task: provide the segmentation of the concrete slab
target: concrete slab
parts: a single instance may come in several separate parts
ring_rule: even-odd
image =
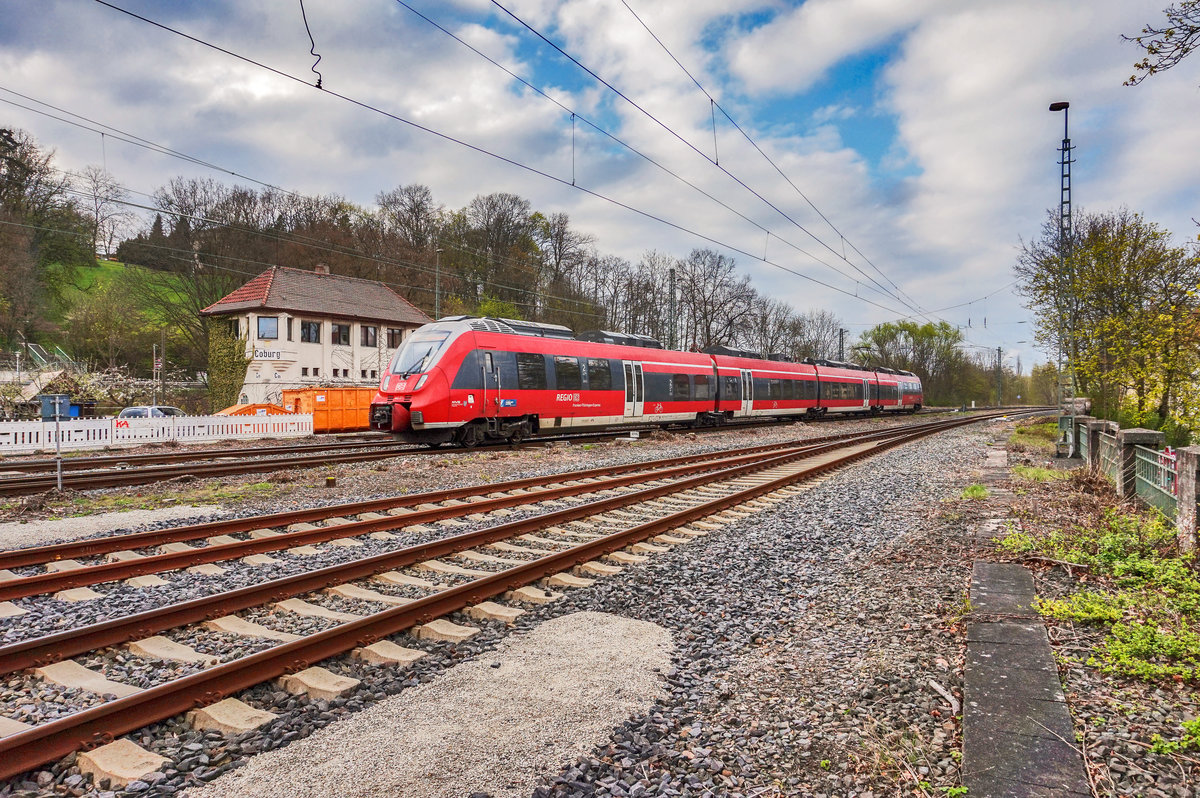
[[[294,695],[306,694],[313,699],[326,700],[340,697],[354,690],[361,682],[357,679],[336,674],[322,667],[314,666],[298,672],[280,677],[277,681],[283,689]]]
[[[547,604],[562,598],[563,594],[542,588],[530,586],[524,586],[508,592],[504,595],[505,600],[536,604]]]
[[[241,734],[268,724],[278,717],[275,713],[256,709],[236,698],[228,698],[208,706],[190,711],[186,715],[187,722],[197,730],[214,731],[232,735]]]
[[[559,547],[569,545],[566,541],[553,539],[530,534],[525,534],[516,539],[537,545],[552,547],[552,546]]]
[[[301,635],[277,631],[261,625],[248,621],[237,616],[230,615],[204,622],[204,627],[246,637],[255,637],[275,640],[283,642],[290,642],[301,639]]]
[[[15,617],[26,614],[28,611],[9,601],[0,602],[0,618]]]
[[[390,571],[375,575],[372,579],[383,582],[387,584],[416,587],[432,591],[446,590],[447,586],[409,575],[394,571]]]
[[[324,592],[337,596],[348,598],[375,602],[391,606],[399,606],[411,603],[413,599],[382,593],[352,584],[344,584],[327,588]]]
[[[139,588],[147,588],[156,587],[169,584],[167,580],[155,574],[146,574],[132,577],[125,579],[124,583],[131,586]]]
[[[652,554],[661,553],[669,551],[669,547],[659,546],[644,542],[640,542],[632,545],[630,548],[635,554]]]
[[[252,530],[247,534],[250,539],[260,539],[280,536],[282,533],[278,531],[264,528]]]
[[[297,522],[286,527],[286,531],[290,533],[313,531],[321,528],[311,523],[303,522]]]
[[[333,610],[295,598],[278,602],[273,605],[275,609],[289,612],[308,617],[315,617],[343,622],[358,620],[365,616]]]
[[[378,531],[369,534],[368,537],[373,540],[382,541],[397,539],[398,536],[386,531]]]
[[[100,695],[112,694],[120,698],[129,696],[142,691],[138,687],[109,680],[100,673],[89,669],[73,660],[65,660],[34,669],[36,675],[47,681],[68,687],[75,687]]]
[[[251,565],[267,565],[281,562],[280,560],[265,554],[253,554],[241,558],[242,562]]]
[[[642,555],[632,554],[621,550],[604,555],[604,559],[623,565],[627,565],[644,563],[648,561],[649,557]]]
[[[1040,621],[1035,623],[1019,622],[974,623],[968,624],[967,643],[978,642],[1002,644],[1012,646],[1023,646],[1040,648],[1044,646],[1048,648],[1048,643],[1044,626]]]
[[[284,553],[300,556],[313,556],[321,554],[321,552],[317,547],[307,545],[286,549]]]
[[[33,726],[22,722],[5,717],[0,716],[0,738],[10,736],[27,730],[33,728]]]
[[[190,545],[182,542],[173,542],[160,545],[156,550],[158,554],[182,553],[196,550],[196,547]]]
[[[679,527],[671,530],[672,534],[676,534],[685,535],[692,538],[708,536],[708,531],[697,529],[690,527]]]
[[[488,544],[488,548],[503,552],[538,557],[546,556],[555,553],[555,550],[547,549],[540,549],[529,547],[515,545],[503,542]]]
[[[146,556],[126,549],[122,551],[110,552],[104,555],[104,561],[109,562],[124,562],[142,559]]]
[[[567,572],[563,572],[552,575],[544,580],[547,585],[551,587],[582,588],[590,586],[595,583],[595,580],[576,576]]]
[[[495,602],[486,601],[479,604],[467,607],[463,610],[464,614],[476,620],[495,620],[510,624],[526,612],[518,608],[504,606]]]
[[[1053,795],[1063,796],[1092,794],[1083,772],[1082,758],[1073,745],[1063,740],[1045,737],[1034,737],[1000,732],[988,738],[986,742],[990,755],[985,758],[976,757],[969,763],[964,759],[963,778],[965,784],[989,785],[969,788],[980,795],[993,796],[999,793],[992,785],[998,780],[1051,790]],[[1028,795],[1028,791],[1009,794]]]
[[[101,779],[108,778],[112,787],[120,788],[126,786],[130,783],[159,770],[170,761],[166,758],[142,748],[130,740],[122,738],[103,746],[77,754],[77,764],[82,774],[90,776],[97,784]]]
[[[58,573],[86,567],[85,564],[73,559],[65,559],[46,563],[45,566],[46,573]]]
[[[175,661],[214,664],[219,661],[219,657],[209,654],[204,654],[188,646],[181,644],[161,635],[157,635],[128,643],[127,648],[133,653],[139,656],[167,661]]]
[[[682,537],[677,537],[666,534],[662,534],[652,538],[653,541],[667,545],[677,545],[690,542],[690,538]]]
[[[0,582],[8,581],[23,578],[22,576],[8,569],[0,569]]]
[[[389,516],[380,513],[372,512],[366,512],[364,513],[359,513],[357,517],[360,521],[381,520],[389,518]]]
[[[623,570],[621,567],[607,564],[596,561],[589,561],[576,566],[575,571],[582,574],[598,576],[608,576],[618,574]]]
[[[448,518],[446,519],[442,519],[435,522],[438,526],[449,528],[458,528],[468,526],[466,522],[456,519]]]
[[[999,591],[980,588],[971,588],[971,603],[974,612],[989,615],[1017,616],[1030,618],[1034,618],[1039,615],[1025,593],[1014,593],[1008,590]]]
[[[344,525],[352,523],[351,519],[344,517],[334,517],[323,520],[322,525],[325,528]]]
[[[391,665],[395,664],[408,665],[426,656],[427,652],[417,649],[413,649],[400,646],[387,640],[382,640],[367,646],[354,649],[351,655],[370,663],[380,665]]]
[[[206,538],[206,542],[210,545],[223,545],[240,542],[238,539],[230,535],[217,535]]]
[[[347,537],[345,538],[339,538],[328,541],[329,545],[344,548],[356,548],[364,546],[362,542],[354,538]]]
[[[493,563],[508,565],[522,565],[526,561],[509,558],[505,558],[473,550],[466,550],[457,553],[456,556],[469,561]]]
[[[451,575],[478,577],[491,576],[492,572],[474,569],[465,568],[438,560],[428,560],[413,566],[418,570],[431,571],[429,572]]]
[[[216,576],[224,573],[226,569],[211,563],[205,563],[185,568],[188,573],[211,576]]]
[[[426,624],[414,627],[410,633],[417,639],[442,641],[455,643],[465,641],[479,632],[477,628],[458,625],[444,619],[437,619]]]
[[[104,594],[99,593],[87,587],[79,587],[60,591],[54,594],[54,599],[71,602],[75,602],[91,600],[103,598]]]

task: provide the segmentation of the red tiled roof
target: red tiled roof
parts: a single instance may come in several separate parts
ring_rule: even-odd
[[[217,302],[202,310],[200,315],[221,315],[251,309],[273,310],[301,314],[415,324],[430,323],[430,318],[382,282],[276,266],[262,273]]]

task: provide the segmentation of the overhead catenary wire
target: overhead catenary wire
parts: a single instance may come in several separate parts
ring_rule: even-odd
[[[575,123],[576,119],[620,146],[641,158],[648,163],[768,235],[773,235],[797,253],[825,266],[848,280],[856,280],[832,264],[775,232],[730,205],[726,202],[609,131],[576,110],[565,105],[540,87],[516,73],[408,3],[404,0],[395,0],[396,3],[523,85],[550,102],[571,116],[572,154],[571,162],[572,170],[571,186],[576,186],[575,169]],[[904,304],[898,297],[880,288],[869,286],[874,293],[897,300]]]
[[[490,0],[494,5],[535,36],[634,108],[652,122],[723,173],[740,186],[834,255],[838,255],[837,251],[821,238],[796,220],[789,214],[720,164],[715,157],[710,157],[676,131],[593,70],[585,65],[561,47],[502,4],[497,0]],[[888,290],[875,279],[847,260],[848,264],[854,268],[883,293],[919,315],[923,315],[919,308]]]
[[[843,244],[847,244],[883,278],[920,310],[920,304],[879,268],[874,262],[858,249],[795,183],[782,169],[757,143],[749,134],[699,81],[680,61],[626,0],[621,0],[622,4],[662,49],[710,101],[710,109],[718,109],[729,122],[764,159],[838,236]],[[841,259],[854,266],[843,253]],[[714,133],[714,153],[716,130],[714,117],[713,125]]]
[[[857,297],[851,292],[776,262],[762,259],[741,247],[729,244],[711,236],[596,191],[579,185],[572,186],[569,181],[538,168],[471,143],[380,108],[362,100],[328,89],[321,89],[323,94],[385,117],[519,169],[578,191],[650,220],[751,259],[762,262],[840,294],[857,299],[899,317],[908,318],[912,316],[865,297]],[[138,20],[291,81],[314,88],[302,78],[194,36],[104,0],[93,0],[99,4]]]

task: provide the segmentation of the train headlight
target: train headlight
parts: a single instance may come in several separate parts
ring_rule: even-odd
[[[415,391],[420,390],[430,375],[426,374],[421,376],[416,384],[413,389]]]

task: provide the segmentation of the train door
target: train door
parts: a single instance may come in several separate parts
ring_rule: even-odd
[[[623,364],[625,380],[625,418],[637,418],[643,416],[644,400],[644,382],[643,367],[641,363],[625,361]]]
[[[740,415],[747,416],[751,414],[753,401],[753,379],[751,371],[742,369],[741,374],[742,387],[741,396],[741,408]]]
[[[862,379],[863,393],[863,398],[862,407],[865,409],[869,408],[871,399],[870,390],[871,381],[868,379]]]
[[[480,414],[484,416],[496,416],[501,405],[502,392],[498,365],[492,352],[484,351],[482,359],[482,381],[483,387],[481,399]]]

